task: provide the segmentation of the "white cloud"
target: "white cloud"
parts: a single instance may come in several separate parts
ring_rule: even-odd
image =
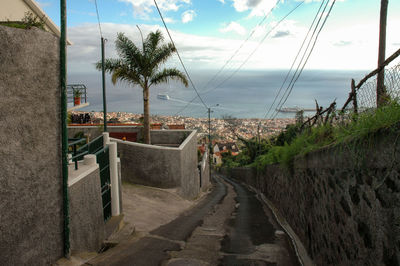
[[[365,69],[372,70],[376,67],[378,46],[378,32],[377,21],[357,24],[340,27],[333,26],[325,28],[322,32],[308,63],[306,68],[323,69]],[[185,34],[171,29],[172,36],[181,56],[188,68],[194,71],[198,69],[213,69],[221,67],[232,55],[235,50],[242,44],[244,40],[236,40],[228,38],[199,36],[192,34]],[[272,33],[243,67],[243,69],[289,68],[309,28],[299,26],[295,21],[287,21],[277,28],[274,34],[283,36],[281,32],[289,31],[290,34],[282,38],[272,38]],[[68,47],[68,66],[69,72],[97,72],[94,68],[94,63],[100,60],[100,46],[98,25],[94,23],[81,25],[68,28],[68,38],[75,44]],[[114,45],[117,32],[123,32],[138,45],[142,44],[139,32],[135,25],[102,23],[103,36],[108,39],[106,46],[106,58],[117,56]],[[389,56],[399,48],[400,40],[397,30],[400,26],[400,20],[388,20],[387,45],[387,56]],[[228,68],[233,69],[241,64],[258,45],[258,41],[249,40],[231,62]],[[139,25],[145,37],[150,32],[160,28],[167,42],[169,39],[164,29],[156,25]],[[175,55],[168,64],[180,68],[178,59]]]
[[[243,12],[249,10],[251,11],[250,16],[250,17],[255,16],[262,16],[266,14],[266,12],[269,12],[276,3],[276,0],[229,0],[233,2],[233,6],[237,12]]]
[[[170,17],[164,17],[165,22],[168,23],[172,23],[172,24],[177,22],[172,18]]]
[[[231,22],[223,28],[220,29],[220,32],[225,33],[230,32],[234,32],[240,35],[242,35],[246,34],[246,29],[238,23],[236,22]]]
[[[144,19],[149,18],[148,14],[152,12],[152,7],[156,6],[155,5],[153,0],[119,0],[117,1],[128,3],[132,5],[133,9],[134,15]],[[177,11],[185,4],[190,4],[192,0],[158,0],[157,3],[161,11]]]
[[[193,10],[188,10],[183,13],[182,14],[181,18],[183,23],[187,23],[193,20],[196,15],[195,11]]]
[[[220,2],[224,4],[225,4],[225,0],[217,0]]]

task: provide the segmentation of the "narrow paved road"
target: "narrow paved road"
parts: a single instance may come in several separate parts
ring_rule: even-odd
[[[298,261],[293,251],[288,238],[276,221],[271,211],[262,204],[257,198],[255,193],[250,191],[242,185],[235,182],[229,179],[224,178],[226,182],[234,187],[236,195],[237,208],[228,223],[228,232],[222,242],[221,253],[223,257],[221,263],[223,265],[298,265]]]
[[[254,194],[241,185],[229,179],[218,177],[215,181],[215,188],[207,197],[196,206],[171,222],[154,230],[144,237],[126,242],[87,263],[89,265],[166,265],[170,266],[193,265],[297,265],[297,261],[288,243],[287,238],[275,221],[271,213],[258,200]]]

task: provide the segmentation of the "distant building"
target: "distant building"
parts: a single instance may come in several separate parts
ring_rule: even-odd
[[[235,156],[239,154],[239,150],[236,144],[237,143],[231,142],[227,143],[215,143],[213,147],[213,163],[217,165],[222,164],[222,153],[226,153],[229,152],[233,155]]]

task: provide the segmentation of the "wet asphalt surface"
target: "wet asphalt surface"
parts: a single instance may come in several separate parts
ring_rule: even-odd
[[[233,186],[237,195],[235,199],[238,204],[236,211],[228,223],[230,229],[228,233],[223,239],[222,244],[221,251],[223,255],[220,265],[299,265],[298,261],[286,236],[276,237],[276,231],[282,232],[280,227],[275,221],[271,212],[265,208],[261,202],[257,199],[256,194],[252,192],[242,185],[228,178],[224,178],[225,181]],[[254,255],[260,246],[265,246],[266,244],[272,247],[275,246],[282,248],[277,254],[263,256],[259,254]],[[278,257],[271,260],[268,259],[271,257]]]
[[[194,230],[202,225],[205,216],[212,214],[217,204],[222,204],[227,193],[227,186],[233,186],[236,196],[236,209],[231,215],[223,219],[226,230],[225,236],[220,238],[219,260],[215,265],[298,265],[296,259],[286,238],[281,236],[276,237],[276,230],[281,230],[276,223],[271,223],[272,214],[266,215],[265,209],[254,193],[250,191],[242,185],[226,178],[214,178],[214,190],[195,207],[185,212],[175,220],[152,231],[146,236],[128,245],[119,252],[115,252],[112,257],[106,257],[97,259],[86,264],[89,265],[142,265],[146,266],[157,265],[166,265],[167,261],[171,258],[170,254],[184,250],[186,242],[191,236]],[[188,261],[182,264],[178,263],[167,265],[209,265],[201,261],[195,263]]]

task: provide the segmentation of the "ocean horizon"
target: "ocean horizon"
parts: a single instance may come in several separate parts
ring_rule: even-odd
[[[227,81],[220,85],[229,75],[222,76],[209,83],[216,71],[201,70],[190,73],[192,79],[197,89],[207,106],[213,109],[212,117],[220,118],[224,116],[230,116],[238,118],[271,118],[275,110],[276,103],[267,116],[267,112],[271,105],[287,74],[287,70],[248,70],[239,72]],[[304,70],[294,87],[292,92],[283,107],[296,107],[311,109],[315,109],[315,99],[320,106],[328,107],[336,99],[337,108],[341,108],[348,97],[350,90],[350,83],[352,78],[358,81],[370,72],[366,70]],[[168,116],[177,115],[188,117],[207,117],[207,110],[198,98],[182,110],[197,94],[191,86],[187,88],[174,82],[150,88],[150,115],[164,115]],[[132,86],[126,83],[111,84],[110,75],[106,75],[107,107],[107,112],[143,113],[142,89],[137,86]],[[89,106],[79,110],[84,111],[102,111],[103,107],[102,103],[101,72],[92,72],[84,74],[72,73],[68,75],[68,84],[85,84],[88,89],[88,98]],[[285,113],[279,112],[276,118],[289,118],[294,117],[295,113]],[[166,100],[157,98],[157,94],[167,94],[170,99]],[[286,89],[287,83],[283,87],[282,92]]]

